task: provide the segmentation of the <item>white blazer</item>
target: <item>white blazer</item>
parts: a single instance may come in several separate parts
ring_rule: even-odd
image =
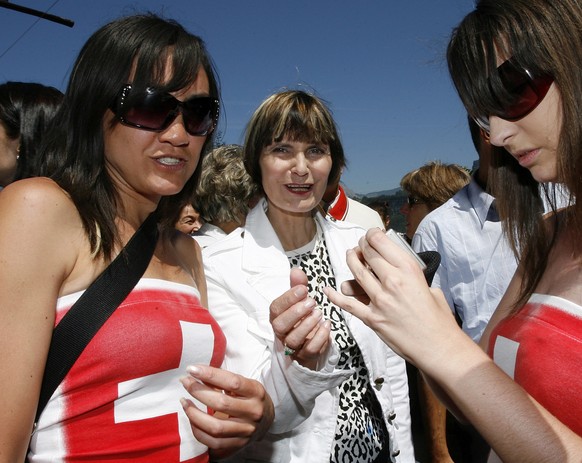
[[[315,371],[303,367],[284,354],[281,342],[275,338],[269,319],[269,308],[272,301],[290,288],[290,264],[281,244],[265,213],[266,203],[263,198],[247,217],[245,227],[236,230],[219,242],[211,244],[202,251],[208,287],[209,309],[223,330],[227,339],[225,368],[245,376],[261,381],[272,398],[275,408],[275,419],[268,435],[235,455],[231,461],[241,462],[328,463],[334,437],[339,399],[338,386],[352,374],[353,370],[335,370],[339,355],[334,345],[319,370]],[[390,454],[392,462],[415,463],[412,444],[407,380],[405,362],[383,343],[371,329],[345,311],[344,316],[351,332],[358,344],[369,372],[369,379],[383,412],[390,439]],[[345,280],[353,278],[345,261],[346,251],[355,246],[365,231],[357,225],[327,220],[318,213],[316,218],[323,231],[337,285]]]

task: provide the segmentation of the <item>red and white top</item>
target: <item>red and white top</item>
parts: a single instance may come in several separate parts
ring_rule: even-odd
[[[534,294],[519,312],[501,321],[491,335],[489,353],[497,364],[553,415],[579,435],[582,435],[582,382],[579,375],[582,370],[582,307],[560,297],[546,295]]]
[[[189,421],[180,404],[180,398],[189,396],[178,379],[186,374],[186,366],[193,364],[208,364],[219,368],[224,360],[226,340],[219,326],[206,309],[200,305],[199,291],[192,287],[172,282],[154,279],[142,279],[90,342],[50,400],[39,420],[31,442],[29,460],[34,462],[117,461],[150,462],[208,462],[207,447],[196,441],[192,433]],[[59,298],[57,306],[57,323],[83,292]]]

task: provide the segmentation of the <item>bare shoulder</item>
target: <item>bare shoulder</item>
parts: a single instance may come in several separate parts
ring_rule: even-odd
[[[200,247],[196,240],[186,234],[176,231],[172,240],[174,244],[175,251],[184,271],[193,279],[201,295],[203,305],[206,305],[206,282],[204,273],[204,269],[202,261],[202,252]]]
[[[0,212],[3,218],[8,214],[12,216],[19,217],[22,222],[33,219],[35,221],[49,221],[53,220],[62,223],[66,219],[78,216],[75,206],[68,194],[53,181],[47,178],[30,178],[10,184],[0,192]]]
[[[18,253],[24,258],[37,259],[46,259],[46,264],[56,264],[64,274],[71,269],[77,257],[77,252],[84,236],[81,220],[76,208],[69,195],[52,180],[45,178],[32,178],[12,183],[0,192],[0,227],[2,239],[0,245],[6,254]]]
[[[186,268],[196,271],[202,268],[202,254],[201,249],[195,239],[183,233],[176,231],[172,239],[176,252],[180,260]]]

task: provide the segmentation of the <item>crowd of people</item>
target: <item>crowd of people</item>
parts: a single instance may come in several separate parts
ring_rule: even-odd
[[[284,89],[265,97],[248,120],[242,145],[218,145],[214,139],[221,112],[219,79],[203,40],[173,20],[149,13],[118,18],[97,29],[80,51],[65,92],[37,83],[9,82],[0,85],[0,351],[2,355],[0,374],[0,462],[98,461],[387,463],[574,462],[582,461],[582,388],[574,376],[582,361],[582,245],[578,239],[582,218],[576,199],[582,189],[582,109],[582,6],[574,0],[481,0],[453,31],[447,49],[448,69],[468,117],[468,126],[478,158],[475,170],[434,160],[403,176],[401,186],[406,195],[403,246],[419,253],[438,253],[439,261],[429,276],[389,235],[391,209],[384,201],[364,205],[348,197],[339,180],[348,163],[329,103],[311,92]]]

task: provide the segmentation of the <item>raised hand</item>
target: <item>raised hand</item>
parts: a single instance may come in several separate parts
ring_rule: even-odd
[[[376,332],[394,350],[415,363],[426,354],[426,350],[434,349],[433,336],[441,336],[452,328],[456,328],[454,319],[440,291],[431,289],[427,285],[424,275],[415,261],[403,250],[389,240],[380,230],[371,229],[359,242],[359,247],[347,252],[347,262],[356,280],[341,285],[341,293],[327,287],[325,291],[330,301],[358,317]],[[367,298],[362,294],[362,290],[366,293]]]
[[[317,308],[314,300],[307,295],[307,278],[304,272],[297,268],[293,268],[290,275],[291,289],[273,301],[270,307],[270,319],[275,335],[285,347],[285,354],[291,356],[306,368],[315,369],[321,356],[328,348],[330,340],[331,321],[323,319],[322,311]]]
[[[188,368],[189,375],[181,379],[182,383],[191,396],[209,408],[209,413],[198,408],[191,399],[181,399],[182,405],[190,421],[194,435],[198,441],[208,446],[213,458],[224,458],[236,452],[252,441],[261,439],[268,430],[274,418],[274,408],[271,400],[261,383],[228,371],[203,365],[196,365]]]

